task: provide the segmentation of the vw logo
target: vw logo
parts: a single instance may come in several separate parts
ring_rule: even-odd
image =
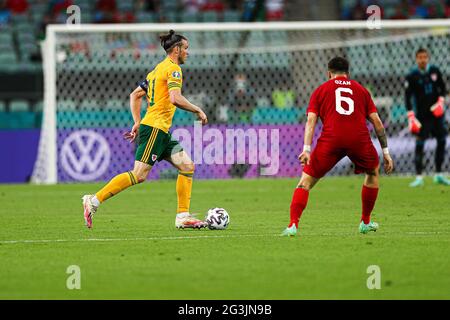
[[[111,158],[111,154],[109,144],[103,136],[91,130],[80,130],[72,133],[65,139],[61,148],[60,159],[62,168],[66,171],[69,176],[76,180],[83,181],[92,181],[104,174],[108,168]]]

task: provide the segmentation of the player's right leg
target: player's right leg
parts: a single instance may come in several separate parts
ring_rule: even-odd
[[[370,231],[375,231],[378,229],[378,225],[376,222],[372,222],[370,217],[372,212],[375,205],[378,194],[379,188],[379,165],[376,169],[366,171],[365,179],[363,185],[361,194],[362,204],[362,212],[361,221],[359,227],[360,233],[367,233]]]
[[[309,192],[319,180],[319,179],[311,176],[304,172],[303,172],[300,180],[294,192],[290,207],[290,222],[287,228],[282,232],[281,236],[295,236],[297,232],[299,220],[305,208],[306,208],[309,196]]]

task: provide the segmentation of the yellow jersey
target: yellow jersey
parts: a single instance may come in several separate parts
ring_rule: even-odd
[[[170,102],[169,93],[170,90],[181,89],[182,85],[182,72],[180,66],[167,57],[154,68],[147,76],[145,81],[140,84],[141,88],[146,91],[148,105],[146,113],[144,117],[141,121],[142,124],[157,128],[167,133],[172,125],[172,119],[177,107]]]

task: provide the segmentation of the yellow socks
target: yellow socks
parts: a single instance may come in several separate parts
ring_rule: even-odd
[[[189,212],[191,195],[193,176],[194,171],[179,171],[179,172],[176,184],[177,199],[178,201],[177,213],[185,212]]]
[[[127,172],[123,173],[116,176],[104,187],[95,194],[97,198],[101,203],[108,199],[127,188],[139,182],[136,176],[131,170]]]

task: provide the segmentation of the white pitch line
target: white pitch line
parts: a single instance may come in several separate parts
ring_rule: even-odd
[[[80,242],[102,242],[125,241],[140,241],[163,240],[177,240],[196,239],[219,238],[233,238],[256,237],[279,237],[281,238],[279,234],[245,234],[243,235],[212,235],[196,236],[162,237],[151,237],[129,238],[97,238],[75,239],[45,239],[23,240],[6,240],[0,241],[0,244],[24,244],[47,243],[57,243]],[[324,236],[358,236],[358,233],[349,232],[347,233],[337,232],[335,233],[319,233],[321,234],[310,233],[300,234],[299,237]],[[406,232],[405,235],[416,235],[420,236],[427,235],[445,235],[450,234],[447,232]],[[392,234],[379,234],[383,237],[388,237]],[[398,234],[393,235],[397,236]]]
[[[166,237],[153,237],[131,238],[98,238],[76,239],[47,239],[25,240],[10,240],[0,241],[0,244],[17,244],[50,243],[78,242],[101,242],[124,241],[139,241],[162,240],[177,240],[192,239],[215,238],[229,238],[252,237],[258,237],[277,236],[275,235],[268,235],[260,234],[258,235],[217,235],[195,236]]]

